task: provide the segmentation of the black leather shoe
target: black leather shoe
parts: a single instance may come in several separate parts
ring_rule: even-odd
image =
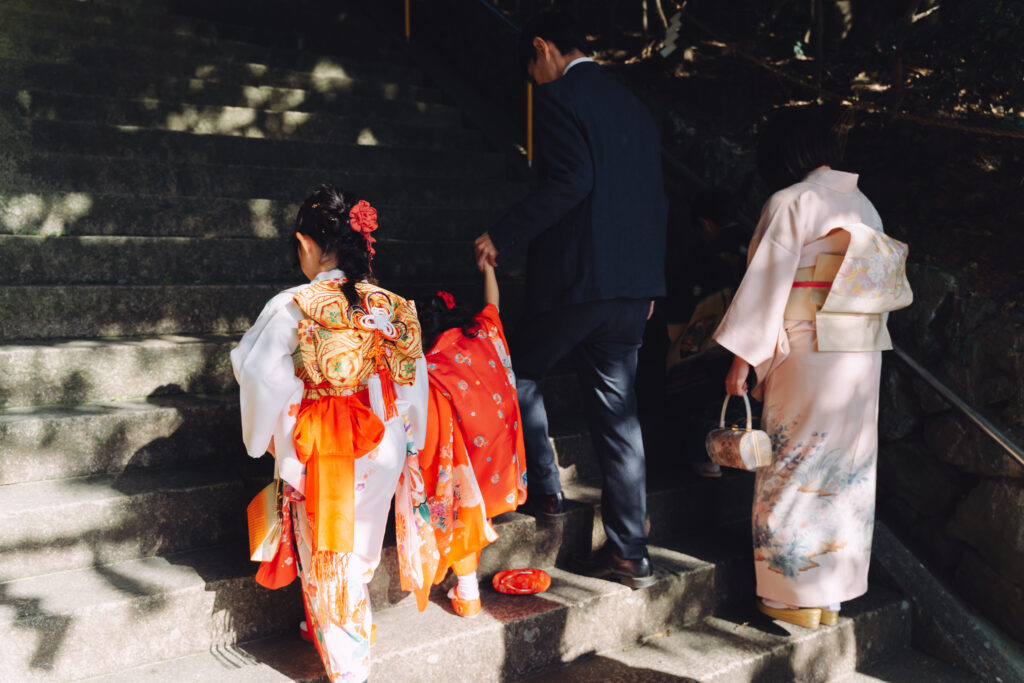
[[[544,517],[550,519],[556,519],[565,515],[565,499],[562,490],[552,494],[537,494],[529,495],[526,503],[519,507],[517,511],[527,514]]]
[[[573,558],[569,566],[577,573],[595,578],[617,581],[633,589],[643,588],[653,585],[655,581],[652,564],[645,551],[644,557],[640,559],[627,559],[620,556],[606,545],[589,558]]]

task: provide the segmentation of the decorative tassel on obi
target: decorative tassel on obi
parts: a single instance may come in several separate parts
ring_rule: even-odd
[[[348,613],[350,608],[348,574],[350,554],[326,551],[316,551],[313,555],[309,572],[309,579],[316,587],[316,600],[312,606],[318,623],[326,624],[330,623],[341,624],[352,621],[353,615]]]
[[[375,330],[374,337],[374,349],[373,353],[376,371],[380,380],[380,386],[386,422],[398,416],[396,403],[397,397],[390,371],[384,359],[385,355],[385,350],[379,342],[380,332]]]

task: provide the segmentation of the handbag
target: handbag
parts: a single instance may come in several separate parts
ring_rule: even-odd
[[[276,459],[275,462],[275,479],[260,491],[248,505],[246,511],[247,515],[250,556],[252,561],[263,562],[273,559],[281,539],[282,525],[281,481],[278,476]]]
[[[745,392],[743,398],[746,409],[746,426],[744,431],[734,425],[730,428],[725,428],[725,415],[730,396],[726,395],[723,404],[718,428],[708,432],[705,443],[707,452],[712,462],[720,466],[751,471],[771,463],[771,439],[764,430],[753,430],[750,403]]]

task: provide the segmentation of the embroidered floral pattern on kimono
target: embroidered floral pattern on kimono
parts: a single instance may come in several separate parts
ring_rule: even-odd
[[[812,431],[806,440],[792,444],[790,434],[799,428],[799,421],[777,422],[778,406],[765,409],[765,427],[772,439],[773,465],[757,470],[753,515],[753,532],[755,559],[766,562],[770,570],[789,578],[820,566],[813,558],[845,548],[853,540],[859,546],[861,536],[872,534],[874,505],[857,505],[858,500],[873,499],[873,460],[865,460],[851,470],[849,454],[839,448],[828,448],[827,433]],[[775,509],[781,504],[799,506],[809,521],[833,515],[839,511],[857,526],[857,539],[836,537],[834,526],[809,523],[788,526],[784,532],[779,532]]]
[[[861,297],[876,298],[884,296],[891,296],[898,298],[906,280],[905,271],[905,263],[908,251],[908,246],[881,233],[876,240],[876,249],[867,256],[848,256],[841,265],[833,284],[832,291],[847,297]]]

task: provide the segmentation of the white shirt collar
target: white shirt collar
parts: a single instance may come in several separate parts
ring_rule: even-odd
[[[573,60],[567,64],[563,71],[563,76],[572,68],[576,65],[580,63],[587,62],[593,62],[594,60],[588,57],[581,57]]]

